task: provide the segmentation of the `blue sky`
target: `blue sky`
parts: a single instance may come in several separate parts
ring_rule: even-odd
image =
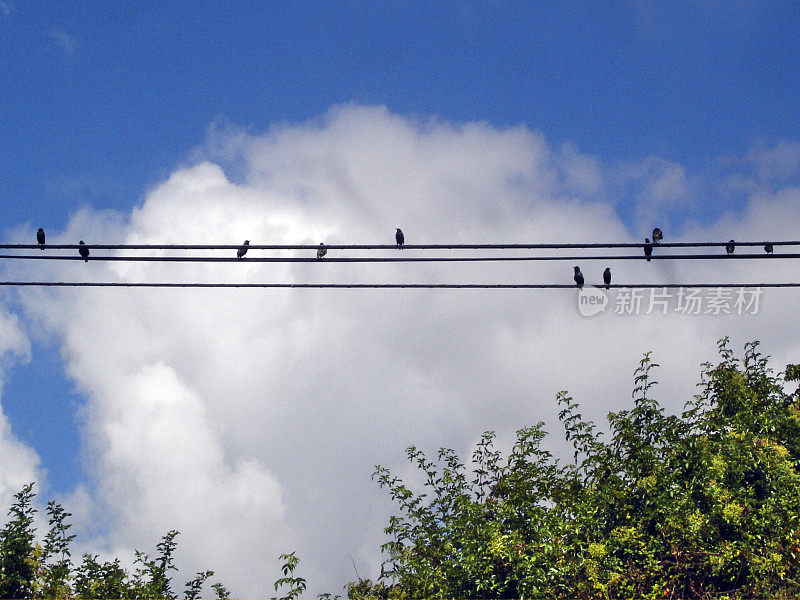
[[[77,204],[128,208],[202,140],[209,124],[221,118],[257,132],[283,121],[305,121],[339,102],[381,104],[399,112],[461,121],[484,120],[500,125],[524,123],[556,140],[571,140],[582,150],[614,161],[652,154],[706,169],[720,153],[743,153],[756,141],[798,137],[798,7],[797,3],[725,2],[518,3],[514,2],[168,3],[161,7],[94,2],[76,5],[4,1],[5,13],[0,22],[3,134],[0,144],[0,223],[29,221],[61,225]]]
[[[207,148],[210,128],[243,132],[252,141],[247,184],[257,190],[258,169],[279,180],[258,148],[275,143],[277,155],[295,148],[289,137],[273,140],[264,134],[288,128],[313,147],[341,130],[385,130],[387,137],[364,135],[379,146],[400,126],[432,144],[418,123],[485,123],[487,137],[527,147],[545,139],[554,164],[576,154],[595,166],[603,185],[586,184],[579,194],[586,203],[598,196],[608,203],[619,222],[597,236],[620,237],[634,230],[641,215],[654,214],[690,233],[747,216],[756,192],[778,196],[799,181],[795,160],[800,132],[800,5],[796,2],[290,2],[50,3],[0,0],[0,235],[7,240],[41,226],[55,235],[78,234],[83,223],[100,238],[116,232],[96,228],[107,208],[127,218],[159,188],[167,195],[182,183],[164,184],[183,167],[203,181],[218,181],[214,169],[194,171],[198,155],[215,158]],[[38,330],[37,312],[8,290],[1,296],[31,340],[31,361],[14,361],[4,373],[1,403],[14,435],[40,456],[50,490],[66,496],[101,475],[88,471],[80,440],[93,432],[80,408],[97,394],[76,360],[67,329]],[[656,172],[666,174],[658,181],[683,202],[651,214],[641,207],[642,195],[659,196],[648,174]],[[408,126],[360,107],[384,107]],[[509,132],[520,125],[527,131],[521,142]],[[336,113],[343,104],[356,106],[353,112]]]

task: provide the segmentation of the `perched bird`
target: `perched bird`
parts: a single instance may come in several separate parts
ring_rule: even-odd
[[[764,249],[766,253],[771,254],[773,253],[773,245],[769,242],[764,245]]]
[[[86,246],[83,240],[79,240],[79,252],[80,256],[84,258],[85,262],[88,262],[88,258],[90,254],[88,246]]]
[[[396,236],[395,234],[396,242],[398,247],[402,247],[404,244],[404,235],[401,229],[397,227],[396,232]]]
[[[43,229],[44,228],[39,228],[37,232],[37,241],[41,250],[44,250],[45,242],[45,233]]]
[[[657,244],[663,239],[663,235],[661,230],[659,229],[661,228],[654,228],[653,232],[652,233],[653,244]]]
[[[606,289],[609,289],[609,286],[611,282],[611,271],[608,267],[604,270],[603,275],[603,279]]]
[[[237,250],[237,259],[242,259],[242,258],[246,253],[248,249],[249,244],[249,240],[245,240],[244,244]]]
[[[650,242],[649,238],[645,238],[644,251],[644,253],[648,262],[651,260],[652,250],[653,252],[653,246]]]
[[[317,250],[317,259],[321,259],[325,256],[327,252],[327,248],[325,248],[323,243],[320,243],[319,247]]]
[[[574,280],[578,287],[582,288],[584,284],[584,277],[580,270],[579,266],[575,266],[574,269]]]
[[[728,255],[732,255],[734,253],[735,249],[735,243],[733,239],[732,239],[726,244],[725,248]]]

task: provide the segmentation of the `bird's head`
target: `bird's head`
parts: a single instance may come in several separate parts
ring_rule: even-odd
[[[577,273],[580,272],[580,268],[578,266],[574,266],[574,270],[576,274]]]
[[[85,241],[81,240],[80,239],[79,244],[84,244],[84,242]]]
[[[245,240],[244,245],[249,245],[250,241],[249,240]]]
[[[650,243],[650,239],[649,238],[645,238],[645,243]]]
[[[38,231],[38,233],[43,233],[43,228],[39,228]]]

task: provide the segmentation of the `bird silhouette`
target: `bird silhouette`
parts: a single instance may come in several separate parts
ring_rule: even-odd
[[[766,253],[771,254],[773,253],[773,245],[769,242],[764,245],[764,249]]]
[[[249,244],[249,240],[245,240],[245,241],[241,247],[237,250],[237,259],[242,259],[243,257],[247,252]]]
[[[37,232],[37,241],[41,250],[44,250],[45,244],[45,233],[43,229],[44,228],[39,228]]]
[[[728,255],[732,255],[734,253],[735,249],[735,243],[733,239],[732,239],[726,244],[725,248]]]
[[[325,248],[323,243],[320,243],[319,247],[317,250],[317,259],[321,259],[325,256],[327,252],[327,248]]]
[[[608,267],[604,270],[603,275],[603,279],[606,289],[609,289],[609,286],[611,282],[611,271]]]
[[[584,277],[580,270],[579,266],[575,266],[574,269],[574,280],[578,287],[582,288],[584,284]]]
[[[653,246],[650,242],[649,238],[645,238],[645,243],[643,247],[644,249],[644,253],[648,262],[651,260],[651,256],[653,251]]]
[[[658,244],[663,238],[663,234],[659,227],[655,227],[652,233],[653,244]]]
[[[80,256],[84,258],[85,262],[88,262],[88,258],[90,254],[88,245],[87,247],[82,239],[79,242],[79,252]]]
[[[396,232],[396,236],[395,234],[396,242],[398,247],[402,247],[404,244],[404,235],[401,229],[397,227]]]

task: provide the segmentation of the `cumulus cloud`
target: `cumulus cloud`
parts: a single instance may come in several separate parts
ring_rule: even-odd
[[[759,179],[767,183],[783,183],[785,180],[800,174],[800,142],[786,140],[782,140],[772,145],[760,144],[753,148],[746,156],[746,160],[754,169]]]
[[[18,439],[12,432],[11,425],[2,409],[2,403],[0,402],[0,511],[4,511],[10,506],[13,496],[27,483],[39,480],[42,474],[39,469],[40,460],[35,451]],[[18,318],[0,304],[0,401],[2,400],[2,387],[4,372],[10,362],[21,359],[28,359],[30,355],[30,342],[22,329]]]
[[[683,165],[654,156],[650,156],[639,161],[623,165],[617,173],[617,180],[621,189],[630,191],[633,199],[635,222],[644,224],[643,231],[649,231],[647,223],[672,228],[681,222],[679,215],[685,216],[693,208],[690,203],[692,197],[689,177]]]
[[[555,393],[566,388],[585,406],[584,415],[602,420],[607,411],[628,408],[633,368],[650,348],[662,367],[657,395],[674,411],[692,394],[700,363],[713,357],[717,338],[732,333],[736,345],[759,337],[778,358],[797,356],[796,301],[792,291],[766,290],[759,315],[686,316],[681,314],[615,315],[612,310],[588,319],[578,314],[576,294],[562,290],[186,290],[58,289],[26,294],[22,300],[27,317],[59,339],[69,372],[87,401],[82,411],[92,481],[88,492],[81,489],[83,511],[102,511],[109,529],[95,540],[108,550],[146,546],[171,527],[182,531],[180,565],[187,569],[212,568],[239,596],[267,596],[278,573],[277,554],[297,549],[310,593],[335,592],[353,575],[350,556],[363,576],[377,576],[382,529],[393,507],[369,477],[377,463],[408,474],[402,450],[412,443],[432,452],[444,444],[466,455],[483,430],[494,429],[507,444],[516,429],[543,420],[553,432],[552,446],[566,457],[556,421]],[[212,144],[197,151],[198,162],[177,170],[128,215],[81,211],[52,242],[122,240],[128,243],[392,243],[395,227],[403,227],[407,243],[631,240],[633,236],[611,203],[598,198],[614,169],[568,145],[554,150],[543,136],[524,127],[497,128],[484,123],[459,124],[406,118],[379,107],[341,106],[308,123],[278,126],[262,136],[216,130]],[[99,263],[52,264],[39,267],[41,277],[133,281],[368,282],[572,282],[572,262],[467,263]],[[619,283],[766,280],[798,280],[798,268],[786,262],[633,263],[614,263],[614,281]],[[794,236],[799,189],[788,188],[752,199],[744,215],[667,234],[671,240]],[[642,199],[641,217],[668,216],[691,194],[685,167],[659,159],[646,159],[630,172]],[[588,283],[600,283],[604,263],[578,259]]]

